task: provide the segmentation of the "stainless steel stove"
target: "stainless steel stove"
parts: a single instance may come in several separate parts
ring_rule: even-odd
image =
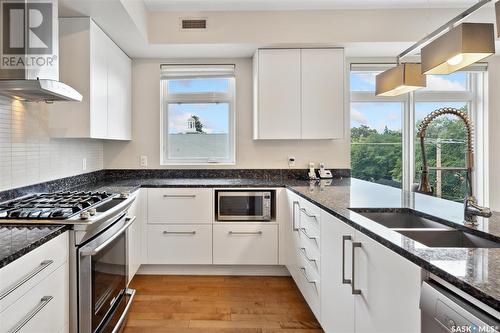
[[[77,192],[73,191],[27,195],[7,202],[0,203],[0,223],[25,224],[64,224],[71,225],[70,236],[70,332],[81,333],[118,333],[121,329],[135,294],[134,290],[128,288],[127,230],[136,218],[127,214],[128,209],[135,199],[135,194],[112,194],[104,192]]]
[[[57,192],[55,193],[33,194],[16,199],[0,204],[0,220],[5,219],[28,220],[61,220],[68,219],[87,210],[93,215],[97,211],[92,208],[115,195],[104,192]]]

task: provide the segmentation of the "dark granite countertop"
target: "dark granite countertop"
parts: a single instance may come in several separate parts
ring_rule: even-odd
[[[149,177],[145,175],[132,175],[128,177],[115,178],[113,173],[108,177],[98,179],[94,182],[71,187],[72,190],[95,190],[113,192],[132,192],[140,188],[183,187],[286,187],[330,213],[385,246],[432,273],[444,279],[465,292],[489,305],[500,312],[500,248],[489,249],[449,248],[429,248],[352,211],[348,208],[410,208],[437,217],[458,228],[500,242],[500,213],[496,213],[489,219],[480,218],[478,227],[468,227],[463,224],[463,204],[403,191],[399,189],[350,178],[336,178],[328,185],[284,178],[280,179],[276,177],[260,178],[244,177],[230,178],[177,178]],[[4,239],[0,239],[1,245]]]
[[[463,224],[463,204],[415,193],[405,192],[399,189],[358,180],[346,178],[334,180],[331,186],[322,186],[305,184],[288,186],[287,187],[304,198],[316,204],[333,215],[387,247],[430,272],[440,277],[500,312],[500,248],[430,248],[364,217],[348,208],[410,208],[443,219],[459,229],[466,230],[496,241],[500,243],[500,213],[496,213],[489,219],[480,218],[478,227],[468,227]]]
[[[68,226],[60,225],[0,225],[0,268],[1,268],[35,249],[45,243],[68,230]]]

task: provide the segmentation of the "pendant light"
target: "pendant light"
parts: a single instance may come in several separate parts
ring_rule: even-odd
[[[489,23],[464,23],[452,28],[447,32],[430,43],[421,49],[422,73],[427,74],[449,74],[466,67],[487,57],[495,53],[494,34],[494,25]]]
[[[402,63],[393,68],[387,70],[381,73],[376,76],[376,95],[389,97],[401,95],[421,88],[426,87],[426,76],[422,74],[420,63]]]

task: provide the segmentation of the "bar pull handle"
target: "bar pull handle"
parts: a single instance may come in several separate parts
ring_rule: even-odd
[[[306,228],[300,228],[300,229],[307,238],[313,240],[317,243],[318,242],[318,238],[317,236],[313,236],[309,235]]]
[[[119,229],[116,233],[101,244],[98,246],[94,248],[88,248],[84,247],[81,251],[81,255],[86,256],[93,256],[97,254],[105,248],[128,229],[134,222],[137,218],[135,216],[131,217],[126,216],[125,219],[125,225]]]
[[[25,276],[3,291],[0,295],[0,300],[4,299],[6,297],[13,292],[18,288],[31,279],[44,270],[52,264],[55,262],[52,260],[45,260],[41,262],[39,266],[34,269]]]
[[[301,267],[299,268],[305,278],[308,283],[313,284],[314,284],[316,288],[317,286],[317,282],[319,281],[315,280],[312,280],[308,277],[307,272],[305,267]]]
[[[292,220],[293,226],[293,231],[299,231],[300,226],[298,227],[296,227],[296,221],[295,206],[298,205],[300,210],[300,205],[298,201],[293,201],[293,208],[292,206],[293,214]]]
[[[163,234],[167,235],[171,234],[172,235],[195,235],[196,233],[196,231],[163,231]]]
[[[263,233],[263,231],[247,232],[243,232],[229,231],[228,234],[233,235],[262,235]]]
[[[192,199],[196,198],[196,195],[192,194],[194,195],[180,195],[182,194],[176,195],[169,195],[165,194],[164,196],[163,194],[163,198],[175,198],[179,199],[180,198],[190,198]]]
[[[316,222],[318,222],[318,216],[315,214],[311,214],[304,208],[300,208],[300,212],[301,211],[307,216],[315,219]]]
[[[39,304],[32,310],[17,324],[11,329],[7,332],[10,333],[16,333],[22,330],[25,325],[43,309],[53,298],[52,296],[46,296],[42,297]]]
[[[345,243],[347,240],[352,241],[352,237],[349,235],[344,235],[342,238],[342,283],[345,284],[351,284],[351,279],[346,279],[345,276]]]
[[[357,248],[361,248],[362,246],[363,245],[359,242],[353,242],[352,245],[352,284],[351,282],[352,290],[352,294],[355,295],[361,295],[361,290],[355,288],[355,249]]]
[[[300,250],[303,254],[306,259],[311,262],[314,262],[315,266],[318,267],[317,260],[318,259],[312,258],[311,258],[307,255],[307,251],[306,248],[302,247],[301,246]]]

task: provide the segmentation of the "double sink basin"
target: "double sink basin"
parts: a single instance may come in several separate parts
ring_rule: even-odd
[[[349,208],[353,211],[369,219],[395,231],[428,247],[445,248],[500,248],[500,242],[496,242],[473,234],[456,229],[448,225],[435,221],[430,218],[422,216],[423,214],[408,208],[394,209],[375,208],[371,209],[363,208]]]

